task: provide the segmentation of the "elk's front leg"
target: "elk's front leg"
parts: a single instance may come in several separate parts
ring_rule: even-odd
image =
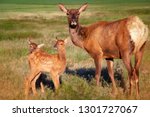
[[[111,78],[112,84],[112,94],[115,95],[117,94],[117,89],[116,84],[114,79],[114,75],[113,64],[114,63],[113,59],[106,59],[107,63],[107,67],[109,76]]]
[[[96,83],[98,87],[100,83],[100,81],[101,69],[101,65],[102,57],[100,56],[95,56],[94,60],[96,69],[95,73]]]
[[[44,93],[45,92],[43,83],[41,81],[40,84],[41,92]]]
[[[52,79],[54,84],[54,86],[56,90],[59,88],[60,83],[59,79],[59,75],[57,73],[51,72]]]

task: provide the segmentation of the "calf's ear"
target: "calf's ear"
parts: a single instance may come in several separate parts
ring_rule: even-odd
[[[44,45],[45,44],[40,44],[36,47],[38,48],[42,48]]]
[[[31,39],[29,38],[28,37],[27,41],[29,45],[32,43]]]
[[[65,44],[67,43],[67,39],[64,40]]]

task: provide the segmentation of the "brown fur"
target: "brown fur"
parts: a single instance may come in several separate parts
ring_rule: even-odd
[[[37,44],[33,42],[29,39],[28,41],[29,47],[29,52],[30,50],[29,56],[36,50],[39,48],[42,48],[40,46],[42,45],[43,47],[43,44],[37,45]],[[41,74],[40,72],[34,79],[31,84],[32,84],[31,88],[32,88],[33,93],[36,94],[35,89],[34,85],[35,87],[34,83],[35,84],[37,79],[38,79]],[[40,82],[41,90],[42,93],[44,93],[44,87],[42,82]],[[33,68],[33,67],[29,60],[31,59],[28,59],[28,61],[30,69],[31,71]],[[27,80],[26,78],[25,81]]]
[[[138,17],[130,17],[115,21],[110,22],[102,21],[98,22],[86,27],[81,26],[78,21],[79,17],[79,14],[86,9],[87,5],[87,4],[82,5],[79,9],[66,9],[63,4],[58,5],[62,11],[66,13],[68,17],[69,31],[71,38],[72,42],[77,46],[82,48],[88,52],[94,60],[96,68],[96,71],[95,76],[97,81],[97,85],[99,85],[100,74],[101,70],[101,62],[104,57],[107,60],[108,72],[113,84],[113,93],[116,94],[117,92],[116,85],[114,79],[113,64],[113,60],[114,58],[118,58],[122,59],[128,72],[130,85],[130,92],[131,94],[133,84],[132,81],[136,79],[136,94],[139,95],[139,88],[138,83],[139,75],[138,70],[139,72],[139,67],[143,53],[144,46],[146,42],[148,29]],[[137,62],[135,64],[136,67],[133,68],[131,64],[131,54],[135,54],[139,53],[137,57],[136,55]],[[139,39],[138,37],[136,40],[134,33],[134,28],[137,31],[141,30],[139,31],[143,32],[138,35],[142,37]],[[141,41],[141,44],[137,43]],[[136,72],[133,71],[138,71],[136,75]],[[139,48],[137,49],[135,51],[135,48]],[[138,66],[137,65],[138,62]]]
[[[36,48],[30,55],[29,53],[28,59],[31,69],[30,73],[26,79],[25,80],[25,94],[27,98],[28,96],[28,95],[30,87],[32,87],[32,90],[35,95],[36,93],[35,82],[41,73],[42,72],[46,72],[50,73],[50,75],[54,83],[55,88],[58,89],[58,88],[60,84],[59,78],[61,74],[65,71],[66,65],[66,56],[65,45],[65,41],[61,40],[57,40],[57,41],[55,45],[58,51],[58,54],[53,54],[55,55],[49,54],[43,51],[39,48]]]

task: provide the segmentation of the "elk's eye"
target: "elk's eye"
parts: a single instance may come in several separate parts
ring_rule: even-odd
[[[66,15],[69,15],[69,13],[66,13]]]

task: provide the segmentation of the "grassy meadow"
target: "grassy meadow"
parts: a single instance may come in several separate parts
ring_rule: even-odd
[[[92,23],[100,20],[104,20],[111,21],[119,19],[133,15],[139,16],[148,26],[150,29],[150,0],[127,0],[124,3],[123,0],[116,0],[114,3],[113,0],[105,0],[105,2],[101,0],[98,3],[98,0],[78,0],[71,2],[68,0],[42,0],[38,0],[34,1],[30,0],[1,0],[0,3],[0,99],[4,100],[7,99],[14,99],[12,100],[24,99],[24,79],[29,72],[29,68],[27,60],[28,52],[29,54],[27,41],[28,37],[32,37],[34,42],[41,43],[46,43],[43,49],[49,53],[56,53],[53,47],[54,41],[56,36],[62,39],[68,39],[68,42],[66,46],[67,54],[67,68],[66,72],[62,75],[61,80],[62,80],[61,87],[55,92],[51,89],[49,84],[45,85],[46,94],[41,94],[39,88],[38,93],[39,95],[35,97],[32,95],[30,95],[30,99],[95,99],[135,99],[135,95],[129,97],[127,93],[123,94],[123,85],[125,81],[128,87],[128,83],[127,72],[123,65],[121,60],[115,60],[115,75],[118,91],[118,95],[114,97],[110,95],[111,91],[111,83],[107,73],[106,64],[103,60],[103,67],[101,79],[102,79],[102,86],[95,86],[96,82],[94,78],[95,68],[93,60],[85,51],[73,45],[70,39],[68,29],[67,20],[65,14],[60,11],[57,4],[61,2],[66,3],[68,8],[76,8],[80,7],[80,3],[89,2],[89,6],[85,12],[81,14],[80,19],[80,23],[84,25],[88,25]],[[140,71],[140,91],[141,95],[140,99],[150,99],[150,41],[148,41],[146,45],[144,56],[141,66]],[[51,78],[48,78],[45,80],[51,82]]]

